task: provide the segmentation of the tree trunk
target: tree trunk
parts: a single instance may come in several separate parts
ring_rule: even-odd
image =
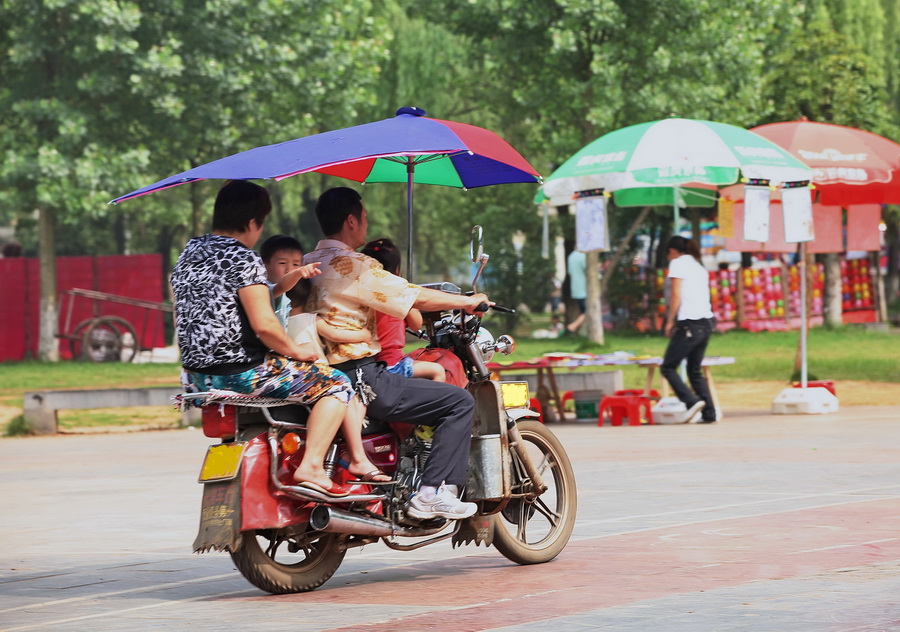
[[[48,208],[39,208],[39,257],[40,279],[40,330],[38,352],[38,358],[43,361],[55,362],[59,360],[59,346],[57,337],[58,323],[55,230],[55,212]]]
[[[700,248],[702,234],[701,225],[701,208],[692,207],[689,211],[691,226],[692,239]]]
[[[840,262],[838,253],[826,253],[824,256],[824,267],[825,277],[824,300],[825,322],[831,326],[840,326],[842,322],[842,284]]]
[[[619,245],[608,263],[605,274],[604,274],[600,283],[600,292],[604,294],[609,283],[610,278],[617,266],[632,239],[649,214],[652,207],[643,207],[641,212],[632,224],[624,238],[620,241]]]
[[[587,307],[586,312],[587,334],[588,339],[599,344],[604,344],[604,331],[602,323],[602,306],[601,285],[599,277],[599,251],[595,250],[586,253],[586,263],[587,293],[586,301]]]

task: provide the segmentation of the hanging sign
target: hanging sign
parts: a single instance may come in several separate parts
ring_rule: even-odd
[[[609,242],[608,225],[606,209],[606,197],[602,195],[597,196],[577,198],[575,202],[576,236],[576,250],[583,252],[598,250],[609,251]]]
[[[814,239],[813,219],[812,206],[809,188],[806,186],[786,187],[782,190],[782,200],[785,243],[791,243],[809,242]]]
[[[769,213],[770,191],[768,187],[754,186],[747,185],[745,189],[744,198],[744,208],[743,237],[744,241],[766,242],[769,238]]]
[[[720,237],[725,238],[734,237],[734,201],[726,198],[720,198],[718,201],[718,208],[717,219],[719,234]]]

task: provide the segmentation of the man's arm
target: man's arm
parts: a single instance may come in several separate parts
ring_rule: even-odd
[[[238,295],[253,330],[263,343],[274,352],[300,361],[313,362],[319,357],[310,344],[297,345],[287,334],[284,328],[272,309],[268,287],[261,284],[256,284],[244,287],[238,290]]]
[[[485,312],[476,312],[476,308],[483,303],[489,306],[495,304],[484,294],[477,294],[470,296],[451,294],[428,288],[420,288],[419,295],[412,306],[422,311],[437,311],[451,309],[461,309],[469,314],[481,315]]]

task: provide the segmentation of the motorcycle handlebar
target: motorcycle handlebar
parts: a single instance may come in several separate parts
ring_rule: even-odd
[[[476,311],[481,312],[486,312],[489,308],[498,311],[511,314],[515,313],[515,309],[511,308],[504,307],[496,304],[491,306],[484,302],[482,302],[477,306]]]

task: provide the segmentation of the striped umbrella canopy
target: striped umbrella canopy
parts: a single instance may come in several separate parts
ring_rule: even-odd
[[[805,164],[774,143],[741,127],[712,121],[673,118],[625,127],[602,136],[579,150],[545,180],[543,187],[546,196],[555,204],[568,204],[576,191],[598,188],[613,191],[647,188],[670,190],[669,200],[674,200],[675,193],[671,188],[693,183],[709,186],[713,188],[735,183],[741,178],[769,181],[774,184],[810,180],[813,173]]]

